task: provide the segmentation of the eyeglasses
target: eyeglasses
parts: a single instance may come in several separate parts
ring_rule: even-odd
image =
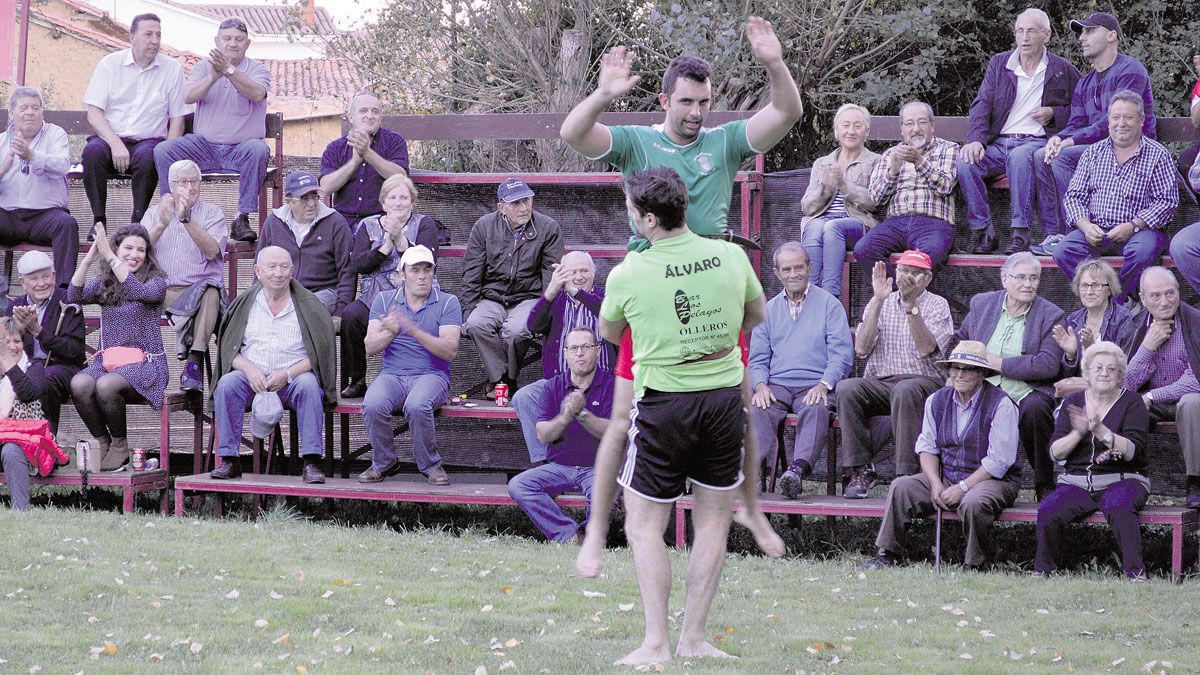
[[[592,350],[596,349],[601,345],[594,343],[581,345],[566,346],[562,349],[567,353],[576,354],[582,354]]]
[[[920,126],[931,126],[933,121],[927,118],[922,118],[914,121],[912,120],[905,122],[901,125],[903,129],[910,130]]]
[[[1107,287],[1109,285],[1105,283],[1096,283],[1084,282],[1086,283],[1081,283],[1079,287],[1081,291],[1085,291],[1094,292],[1099,291]]]
[[[1019,275],[1009,275],[1008,278],[1014,280],[1019,284],[1032,283],[1037,283],[1041,276],[1036,274],[1031,275],[1025,274],[1021,274]]]
[[[182,179],[178,180],[172,181],[173,183],[186,186],[198,186],[202,182],[198,179]]]
[[[1118,373],[1120,369],[1117,365],[1104,365],[1096,364],[1089,368],[1090,372],[1097,375],[1104,374],[1114,374]]]

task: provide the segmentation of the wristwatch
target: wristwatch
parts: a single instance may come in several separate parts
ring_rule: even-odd
[[[581,421],[585,420],[589,415],[590,417],[590,413],[585,407],[576,415],[576,419]]]
[[[965,479],[958,483],[959,488],[964,494],[968,492],[969,486]]]
[[[1102,444],[1111,449],[1115,438],[1114,432],[1110,430],[1104,437],[1100,439]]]
[[[231,65],[223,71],[223,75],[227,77],[232,76],[236,72],[236,68],[232,65]]]
[[[907,314],[914,316],[919,316],[919,306],[913,306],[910,310],[906,311],[906,315]]]

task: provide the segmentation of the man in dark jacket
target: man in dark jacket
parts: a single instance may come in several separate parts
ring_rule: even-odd
[[[558,223],[553,219],[532,209],[534,192],[521,179],[509,178],[499,185],[497,211],[478,219],[471,230],[462,268],[461,299],[466,320],[464,328],[477,347],[489,382],[488,397],[495,398],[495,385],[504,381],[514,393],[521,361],[532,337],[528,327],[529,316],[537,300],[551,280],[555,266],[564,254]]]
[[[342,310],[354,300],[356,276],[350,263],[352,244],[351,233],[343,216],[323,203],[317,179],[309,173],[297,171],[286,176],[284,205],[271,211],[262,228],[257,247],[258,252],[269,246],[279,246],[290,254],[294,265],[293,278],[317,297],[333,317],[335,333],[340,326]]]
[[[45,365],[46,390],[42,398],[43,411],[53,430],[57,434],[61,403],[70,397],[70,380],[85,364],[85,327],[83,314],[76,304],[63,308],[61,291],[55,285],[56,274],[50,257],[39,250],[23,254],[16,265],[25,294],[11,300],[4,311],[5,316],[12,316],[21,324],[25,351],[32,362],[39,362]]]
[[[1018,15],[1014,28],[1016,48],[993,56],[970,112],[967,142],[960,151],[957,167],[959,183],[967,203],[969,224],[972,234],[969,253],[984,254],[994,252],[999,246],[989,212],[985,180],[999,174],[1007,174],[1012,208],[1012,241],[1005,255],[1028,249],[1035,189],[1033,153],[1045,145],[1046,139],[1061,130],[1069,119],[1071,98],[1079,73],[1073,64],[1045,49],[1052,32],[1048,16],[1041,9],[1029,8]],[[1038,205],[1043,215],[1056,209],[1057,195],[1047,181],[1037,192]],[[1040,222],[1058,222],[1044,215]]]

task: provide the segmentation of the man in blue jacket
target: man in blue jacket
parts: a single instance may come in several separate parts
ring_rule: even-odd
[[[967,203],[969,225],[973,236],[968,250],[974,254],[992,254],[999,246],[988,207],[986,179],[1004,173],[1009,180],[1012,215],[1012,240],[1005,255],[1028,249],[1035,189],[1033,154],[1045,145],[1047,137],[1055,135],[1066,126],[1070,113],[1071,96],[1080,74],[1071,63],[1045,49],[1052,32],[1049,17],[1041,9],[1029,8],[1018,15],[1014,26],[1015,48],[993,56],[970,112],[967,142],[961,149],[957,163],[958,180]],[[1038,185],[1037,200],[1043,224],[1053,219],[1057,195],[1047,185]]]

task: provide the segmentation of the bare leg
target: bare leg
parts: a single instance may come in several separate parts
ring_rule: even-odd
[[[734,492],[708,489],[693,484],[694,507],[693,516],[695,535],[686,574],[686,595],[683,627],[676,652],[677,656],[731,657],[707,641],[706,621],[725,561],[731,510]]]
[[[733,513],[733,520],[749,530],[759,548],[767,557],[778,558],[786,552],[785,544],[772,527],[769,520],[762,511],[759,499],[760,481],[760,463],[757,445],[751,426],[747,423],[745,434],[742,468],[743,480],[739,490],[743,507]],[[743,404],[748,414],[753,414],[748,376],[746,373],[742,383]]]
[[[586,526],[584,540],[577,555],[576,568],[580,575],[589,578],[598,576],[602,568],[602,554],[605,547],[610,521],[612,505],[617,488],[616,477],[625,455],[633,398],[633,381],[618,377],[615,382],[613,406],[609,424],[599,444],[595,464],[590,516]]]
[[[626,520],[626,534],[633,553],[635,570],[642,601],[646,631],[643,644],[618,661],[614,665],[635,665],[669,661],[671,657],[667,619],[668,603],[672,578],[670,562],[663,537],[668,520],[673,513],[673,504],[650,501],[629,490],[625,490]],[[726,501],[725,516],[727,530],[729,507]],[[721,554],[723,560],[725,545],[722,539]]]

